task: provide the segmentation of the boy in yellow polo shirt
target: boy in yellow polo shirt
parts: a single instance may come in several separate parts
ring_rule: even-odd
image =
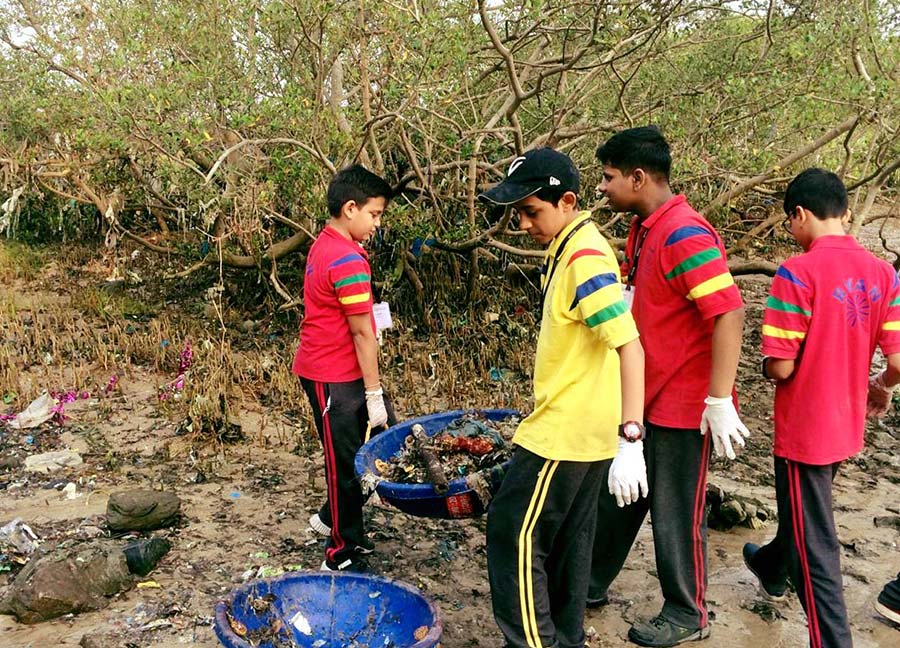
[[[583,648],[585,639],[583,624],[599,490],[605,481],[622,506],[647,493],[643,448],[643,353],[634,321],[624,300],[615,253],[590,219],[590,212],[578,212],[579,173],[568,156],[550,149],[538,149],[514,159],[503,182],[481,195],[480,199],[499,205],[513,205],[521,228],[548,249],[542,273],[541,325],[534,370],[535,409],[520,425],[512,442],[517,446],[512,463],[489,509],[487,527],[488,566],[494,615],[508,646],[519,648]]]

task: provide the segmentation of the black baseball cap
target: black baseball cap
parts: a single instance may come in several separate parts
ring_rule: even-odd
[[[482,200],[499,205],[510,205],[538,192],[543,188],[558,187],[564,192],[571,191],[578,195],[580,187],[579,174],[573,162],[567,155],[550,148],[542,148],[528,151],[523,155],[515,158],[510,165],[505,180],[477,196]]]

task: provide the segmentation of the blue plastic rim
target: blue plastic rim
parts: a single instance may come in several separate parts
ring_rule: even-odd
[[[400,581],[373,575],[323,571],[319,572],[296,572],[273,578],[254,581],[237,588],[215,606],[215,632],[222,645],[233,648],[296,646],[300,648],[347,648],[351,646],[378,648],[389,646],[397,648],[433,648],[439,644],[442,634],[442,623],[438,609],[432,601],[416,588]],[[229,616],[247,630],[243,637],[234,631]],[[424,637],[417,640],[415,633],[423,627],[428,629]],[[266,631],[275,628],[275,634]]]
[[[485,512],[481,502],[467,485],[464,476],[449,481],[449,490],[444,494],[436,493],[431,484],[411,484],[394,482],[385,480],[378,483],[376,489],[382,500],[411,515],[436,518],[457,518],[478,516]],[[404,441],[414,424],[421,424],[429,437],[437,434],[457,419],[467,414],[478,413],[490,420],[498,421],[521,415],[519,411],[510,409],[485,409],[481,410],[455,410],[428,415],[404,421],[375,436],[358,451],[355,460],[355,470],[358,478],[369,472],[378,475],[374,460],[387,461],[403,447]]]

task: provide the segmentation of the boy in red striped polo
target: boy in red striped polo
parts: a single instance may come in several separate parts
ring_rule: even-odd
[[[601,188],[614,210],[636,214],[627,243],[622,275],[633,298],[632,312],[646,353],[645,376],[646,462],[650,496],[622,509],[605,492],[598,498],[598,518],[611,521],[596,531],[588,605],[597,606],[606,603],[608,587],[621,569],[649,508],[652,519],[657,571],[664,598],[662,612],[648,621],[637,621],[629,631],[629,640],[643,646],[669,646],[710,636],[705,594],[707,582],[707,533],[705,509],[706,481],[711,444],[719,455],[735,458],[734,445],[743,446],[747,430],[739,419],[734,402],[734,382],[742,337],[743,301],[727,266],[723,243],[712,226],[688,204],[684,195],[675,195],[668,184],[671,161],[668,143],[654,126],[620,131],[598,149],[597,156],[604,167]]]
[[[865,416],[886,412],[894,386],[900,383],[900,282],[893,266],[877,258],[844,233],[843,224],[849,218],[847,190],[836,174],[812,167],[799,175],[787,187],[783,205],[793,235],[805,252],[786,261],[778,268],[770,290],[763,322],[763,374],[776,381],[774,457],[779,524],[775,538],[765,546],[746,544],[742,555],[769,598],[782,599],[789,576],[807,615],[811,648],[844,648],[852,645],[840,570],[840,549],[833,516],[832,482],[842,461],[862,450]],[[871,360],[877,345],[887,358],[887,369],[867,382]]]
[[[392,193],[391,187],[381,178],[356,164],[337,173],[328,188],[327,199],[331,219],[310,248],[303,287],[305,316],[301,325],[300,343],[291,369],[299,377],[311,404],[317,430],[324,449],[327,501],[311,521],[315,528],[329,533],[323,569],[364,571],[367,565],[361,554],[370,553],[373,547],[365,534],[362,510],[364,498],[354,471],[354,458],[364,439],[367,427],[377,428],[389,422],[389,412],[380,383],[370,270],[367,254],[362,245],[376,230]]]

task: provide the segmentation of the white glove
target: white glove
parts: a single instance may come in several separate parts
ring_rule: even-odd
[[[708,396],[704,401],[706,406],[701,419],[700,430],[701,434],[711,431],[715,451],[718,458],[724,455],[731,459],[735,459],[736,455],[733,445],[734,442],[742,448],[745,446],[745,439],[749,437],[749,431],[741,421],[736,411],[731,396],[719,398]]]
[[[886,386],[884,382],[884,371],[878,374],[870,377],[869,381],[866,414],[868,418],[877,418],[883,416],[890,409],[892,398],[895,388]]]
[[[630,442],[624,439],[620,438],[618,442],[618,451],[611,464],[608,476],[608,486],[610,494],[614,495],[618,506],[621,507],[638,501],[639,497],[648,495],[647,473],[643,451],[643,441]]]
[[[388,417],[383,396],[383,389],[380,387],[374,390],[365,390],[366,405],[369,425],[373,429],[381,427],[387,423]]]

